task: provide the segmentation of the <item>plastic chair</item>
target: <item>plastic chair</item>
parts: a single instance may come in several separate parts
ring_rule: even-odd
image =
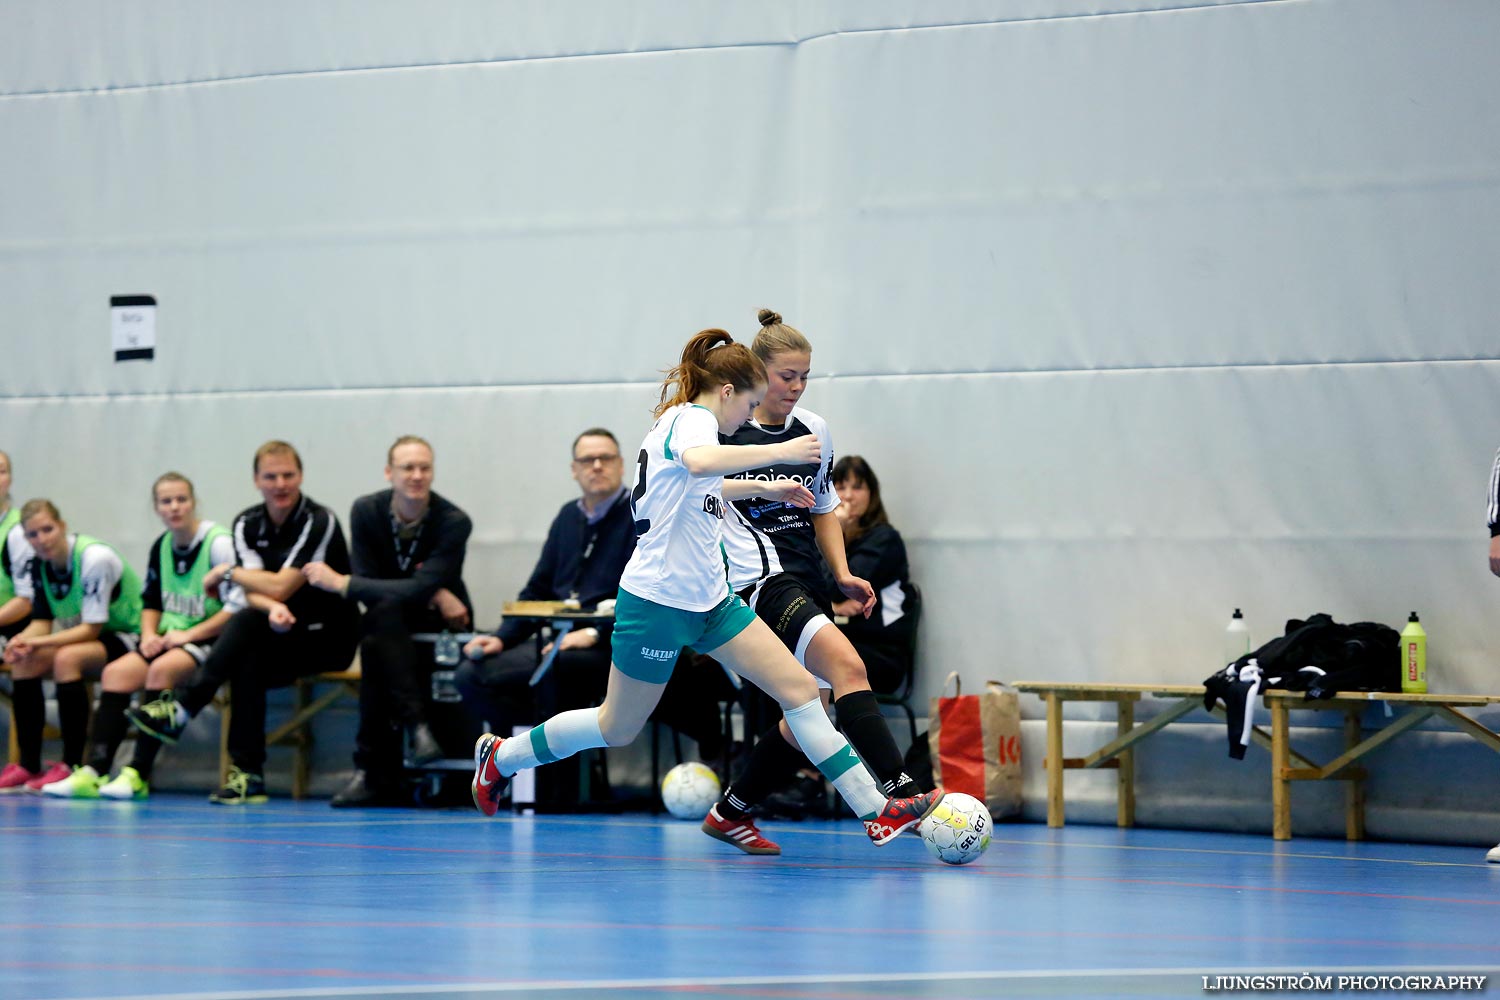
[[[905,672],[898,687],[891,693],[876,693],[875,697],[883,712],[885,708],[897,709],[906,716],[909,727],[911,742],[916,743],[918,737],[915,711],[911,704],[915,685],[917,642],[923,604],[920,588],[909,580],[904,587],[907,597],[905,616],[910,619],[908,638],[909,648]]]

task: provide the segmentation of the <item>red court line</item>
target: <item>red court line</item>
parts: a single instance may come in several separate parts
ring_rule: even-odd
[[[395,853],[470,855],[522,858],[573,859],[604,861],[731,865],[742,867],[773,865],[779,868],[800,868],[820,870],[881,871],[909,871],[919,866],[924,870],[931,869],[935,863],[926,855],[922,855],[918,864],[862,864],[838,862],[794,861],[783,858],[772,860],[727,853],[698,857],[674,855],[608,854],[580,851],[507,850],[498,848],[457,848],[413,847],[377,844],[260,839],[241,837],[193,836],[165,833],[160,834],[120,833],[99,831],[45,830],[15,830],[16,835],[44,835],[50,839],[61,836],[94,839],[188,843],[234,844],[279,847],[317,848],[344,851],[383,851]]]
[[[798,862],[779,858],[774,861],[729,854],[700,857],[665,855],[617,855],[582,852],[509,851],[500,849],[415,847],[369,844],[153,834],[55,830],[24,830],[17,833],[90,839],[241,844],[267,846],[453,855],[487,855],[499,857],[566,859],[601,861],[735,865],[741,867],[769,865],[779,869],[796,868],[819,870],[882,871],[912,870],[916,864],[877,865],[823,862]],[[1397,900],[1488,907],[1500,906],[1500,899],[1472,899],[1327,889],[1320,889],[1089,876],[1036,874],[965,868],[963,877],[1016,878],[1226,891]],[[920,863],[923,869],[931,867],[925,854]],[[275,874],[255,878],[285,877]]]
[[[1250,945],[1254,944],[1397,949],[1413,946],[1455,952],[1500,952],[1500,942],[1475,944],[1442,941],[1416,942],[1406,939],[1313,938],[1303,934],[1283,937],[1235,934],[1165,934],[1161,932],[1091,931],[1058,931],[1022,929],[873,927],[818,925],[689,924],[606,921],[560,921],[556,920],[476,921],[467,919],[452,921],[133,921],[129,929],[144,931],[170,930],[185,927],[267,929],[418,929],[452,931],[470,930],[635,931],[644,933],[693,932],[711,934],[742,932],[804,936],[818,935],[1006,939],[1061,939]],[[72,922],[66,923],[0,923],[0,931],[68,931],[121,930],[117,922],[93,923]]]
[[[394,980],[407,981],[424,985],[493,983],[495,976],[451,977],[435,984],[430,974],[386,970],[377,972],[331,968],[298,968],[199,966],[104,962],[49,962],[0,959],[0,969],[51,971],[139,972],[189,976],[214,975],[236,975],[254,978],[263,976],[296,980],[304,978],[369,980],[379,984]]]
[[[1157,887],[1194,888],[1243,892],[1279,893],[1293,895],[1309,895],[1430,902],[1455,905],[1500,906],[1500,899],[1471,899],[1343,890],[1209,883],[1182,881],[1071,875],[1038,875],[1017,872],[1004,873],[1006,877],[1068,881],[1101,882],[1119,885],[1140,885]]]

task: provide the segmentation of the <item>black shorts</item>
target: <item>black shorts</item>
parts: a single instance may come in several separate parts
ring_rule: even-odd
[[[831,607],[798,578],[787,574],[779,574],[741,592],[741,596],[771,628],[786,647],[805,666],[805,652],[814,635],[823,627],[832,625]]]
[[[196,665],[201,665],[206,659],[214,640],[210,639],[199,642],[190,642],[175,648],[180,650],[190,656]],[[154,657],[142,657],[149,662],[153,662],[171,650],[164,649]]]
[[[135,633],[118,633],[106,629],[100,633],[98,640],[103,644],[106,654],[106,663],[110,663],[128,653],[135,652],[138,646],[139,636]]]

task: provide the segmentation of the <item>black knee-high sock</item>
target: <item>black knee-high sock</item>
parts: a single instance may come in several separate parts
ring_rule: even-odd
[[[787,783],[795,772],[807,763],[807,757],[783,738],[779,726],[773,727],[758,740],[743,771],[725,791],[718,804],[719,814],[726,819],[742,819],[750,808]]]
[[[846,693],[834,703],[839,726],[875,778],[881,789],[887,796],[908,797],[920,794],[921,788],[905,773],[903,759],[872,691],[864,690]]]
[[[22,768],[34,774],[41,772],[42,741],[46,709],[41,678],[15,679],[12,685],[13,709],[19,755],[19,763]]]
[[[132,694],[127,692],[117,692],[103,691],[100,696],[92,727],[89,763],[101,776],[107,775],[126,732],[127,722],[124,713],[131,703]]]
[[[80,680],[55,684],[59,723],[63,740],[62,762],[72,767],[78,767],[82,762],[87,743],[90,705],[84,682]]]
[[[156,757],[164,745],[161,741],[143,736],[135,740],[135,746],[129,766],[135,769],[143,780],[149,781]],[[147,689],[142,694],[142,704],[155,700],[162,694],[162,690]]]

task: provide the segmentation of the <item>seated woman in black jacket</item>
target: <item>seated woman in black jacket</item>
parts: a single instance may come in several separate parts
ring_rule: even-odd
[[[907,554],[900,534],[890,523],[881,499],[879,481],[866,459],[854,454],[837,460],[831,477],[842,503],[835,511],[842,526],[850,572],[869,581],[877,594],[877,604],[868,619],[861,615],[859,603],[844,597],[830,577],[824,584],[835,614],[848,619],[841,627],[864,661],[873,691],[884,693],[896,691],[911,665],[914,617],[908,613],[911,608]]]
[[[846,556],[851,574],[869,581],[877,595],[877,604],[868,619],[863,616],[860,601],[846,598],[825,566],[823,587],[842,630],[863,660],[872,691],[890,694],[898,689],[911,665],[916,617],[906,552],[900,533],[890,524],[880,496],[879,480],[864,458],[852,454],[836,461],[831,478],[842,504],[834,510],[843,529]],[[760,816],[795,820],[831,815],[826,789],[819,773],[805,768],[791,786],[767,796],[758,808]]]

